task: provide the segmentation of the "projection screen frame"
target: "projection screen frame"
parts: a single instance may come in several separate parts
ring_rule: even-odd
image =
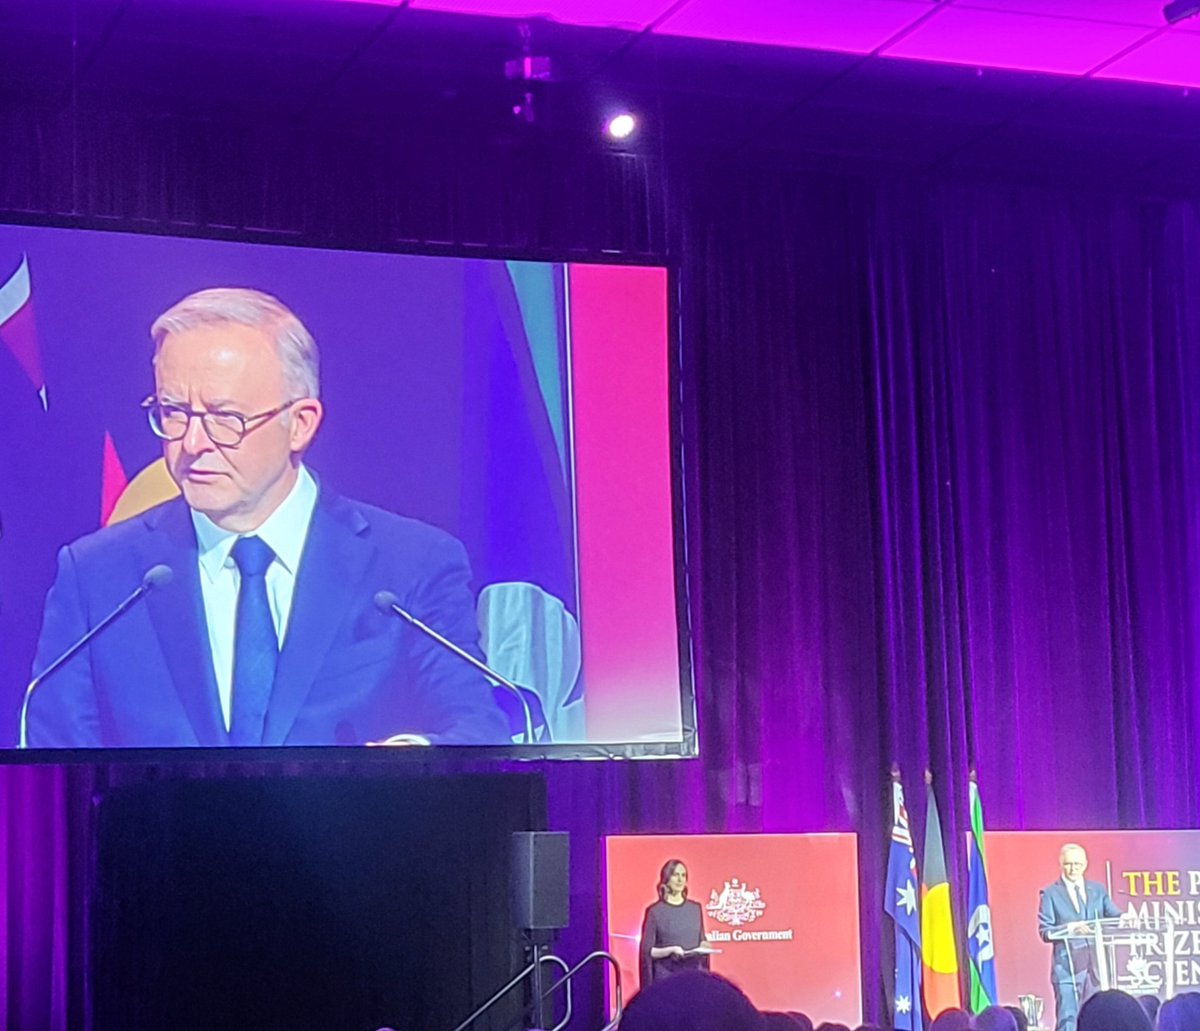
[[[677,259],[667,255],[626,255],[604,250],[518,249],[456,244],[339,240],[272,231],[180,226],[134,225],[89,217],[46,217],[19,212],[0,212],[0,228],[33,228],[95,232],[109,234],[291,248],[307,251],[342,252],[408,257],[536,262],[549,264],[657,268],[666,274],[668,456],[681,733],[680,740],[479,745],[446,745],[427,747],[372,747],[365,745],[296,745],[253,747],[192,747],[0,748],[0,765],[41,764],[228,762],[295,762],[334,761],[423,763],[441,770],[479,761],[598,760],[651,760],[696,758],[699,754],[697,699],[695,683],[686,512],[686,479],[690,457],[686,451],[683,427],[685,367],[680,316],[680,271]]]

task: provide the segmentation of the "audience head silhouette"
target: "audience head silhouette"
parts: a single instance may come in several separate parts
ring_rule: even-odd
[[[1004,1007],[1013,1017],[1016,1025],[1017,1031],[1028,1031],[1029,1027],[1028,1020],[1023,1011],[1019,1006],[1008,1005]]]
[[[621,1020],[621,1031],[762,1031],[763,1023],[760,1013],[740,990],[724,978],[700,971],[685,971],[649,985],[632,998]]]
[[[1187,992],[1176,996],[1161,1005],[1158,1011],[1157,1024],[1158,1031],[1195,1031],[1200,1028],[1200,992]]]
[[[1017,1022],[1011,1013],[1002,1006],[989,1006],[974,1017],[974,1025],[975,1031],[1018,1031]]]
[[[1087,1000],[1080,1009],[1077,1027],[1079,1031],[1154,1031],[1148,1016],[1136,999],[1126,993],[1114,990],[1105,990],[1097,993]]]
[[[967,1012],[959,1008],[953,1008],[942,1011],[930,1024],[930,1031],[971,1031],[971,1018]]]

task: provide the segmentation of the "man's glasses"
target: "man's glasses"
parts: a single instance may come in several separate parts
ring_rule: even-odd
[[[236,447],[249,432],[288,409],[297,399],[292,400],[268,411],[252,415],[216,410],[196,411],[182,405],[160,401],[153,395],[144,400],[140,405],[146,412],[151,429],[159,438],[170,441],[179,441],[186,435],[192,419],[199,418],[204,431],[213,444],[222,447]]]

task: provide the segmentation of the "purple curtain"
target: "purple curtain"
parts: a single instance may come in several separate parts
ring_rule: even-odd
[[[922,770],[932,768],[949,841],[964,830],[967,769],[975,764],[992,827],[1185,826],[1197,820],[1197,527],[1198,357],[1200,353],[1200,210],[1197,205],[1009,187],[843,179],[534,146],[488,152],[471,140],[420,149],[328,131],[265,126],[226,131],[198,123],[95,111],[72,127],[51,113],[0,108],[0,212],[80,215],[153,231],[269,230],[356,246],[485,244],[509,250],[670,255],[680,267],[686,493],[702,757],[697,763],[545,765],[551,826],[572,831],[575,877],[567,956],[600,945],[599,835],[618,832],[858,830],[867,1016],[882,1014],[879,934],[889,763],[900,762],[916,826],[923,824]],[[110,781],[193,774],[191,767],[0,769],[6,919],[0,922],[8,1026],[83,1028],[91,793]],[[964,885],[962,850],[951,850],[952,877]]]

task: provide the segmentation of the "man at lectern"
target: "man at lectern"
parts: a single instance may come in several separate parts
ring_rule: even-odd
[[[640,941],[639,967],[640,988],[684,970],[709,970],[709,954],[713,951],[706,939],[701,905],[687,898],[687,867],[680,859],[670,859],[661,869],[657,886],[658,900],[645,910]]]
[[[508,740],[508,726],[485,678],[462,660],[377,607],[376,593],[391,592],[409,611],[461,647],[481,657],[467,555],[461,543],[440,529],[335,495],[310,472],[302,460],[322,421],[316,343],[296,315],[271,295],[248,289],[209,289],[184,297],[153,324],[155,390],[142,404],[150,428],[161,441],[165,467],[181,495],[62,548],[57,577],[49,593],[33,673],[38,676],[142,587],[138,600],[73,658],[29,687],[21,717],[22,743],[34,747],[144,747],[362,744],[499,743]]]
[[[1053,942],[1051,972],[1056,1014],[1056,1031],[1075,1031],[1079,1008],[1086,999],[1098,990],[1097,958],[1091,945],[1084,938],[1094,930],[1094,922],[1099,919],[1121,917],[1120,912],[1103,885],[1083,879],[1088,863],[1086,852],[1079,844],[1070,843],[1063,845],[1059,855],[1061,877],[1041,891],[1038,918],[1039,934],[1043,941]]]

